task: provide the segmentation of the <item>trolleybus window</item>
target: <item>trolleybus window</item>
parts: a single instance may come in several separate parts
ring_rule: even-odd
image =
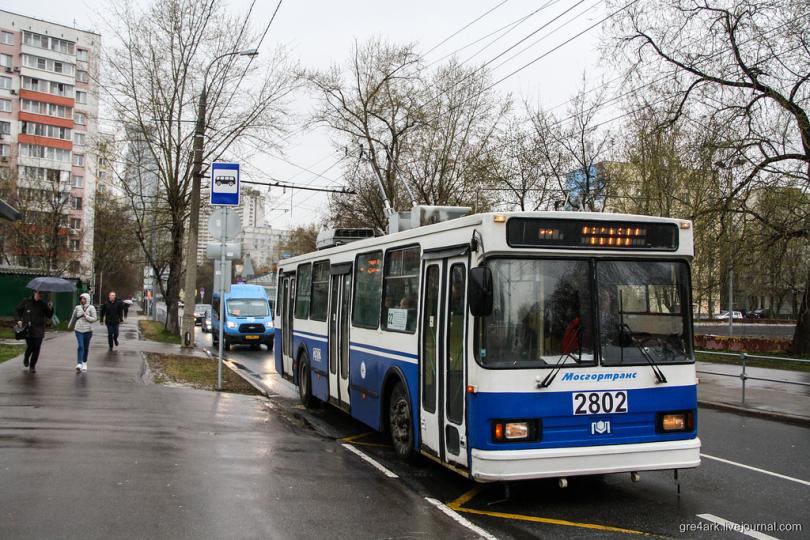
[[[321,261],[313,264],[312,287],[310,318],[317,321],[326,321],[328,302],[329,271],[330,269],[329,261]]]
[[[297,272],[298,285],[295,306],[295,318],[300,319],[307,319],[309,316],[311,297],[311,267],[308,262],[307,264],[298,265]]]
[[[382,284],[381,262],[382,256],[382,250],[369,253],[358,255],[355,270],[354,302],[352,314],[352,322],[354,326],[377,329],[379,325]]]
[[[385,257],[382,325],[385,330],[413,333],[416,327],[420,253],[419,246],[400,249],[388,250]]]
[[[459,425],[463,418],[464,389],[463,364],[464,366],[465,308],[466,274],[464,264],[454,264],[450,271],[450,293],[448,305],[447,372],[447,389],[446,412],[448,420]]]
[[[599,309],[599,323],[602,363],[606,365],[629,364],[646,364],[650,359],[655,363],[674,363],[691,361],[691,339],[688,329],[687,313],[683,306],[688,306],[688,267],[682,262],[630,261],[597,261],[597,281]]]
[[[591,296],[590,263],[586,260],[518,260],[496,259],[489,263],[493,277],[493,313],[478,322],[476,337],[476,358],[485,367],[504,368],[551,367],[560,362],[565,365],[594,365]]]

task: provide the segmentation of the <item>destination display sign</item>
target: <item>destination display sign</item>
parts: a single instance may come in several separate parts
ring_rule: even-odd
[[[655,250],[675,251],[678,246],[678,228],[675,224],[611,221],[552,219],[512,218],[507,221],[507,243],[513,247],[549,247],[583,249]]]

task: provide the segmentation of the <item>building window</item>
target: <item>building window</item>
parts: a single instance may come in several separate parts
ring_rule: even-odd
[[[11,89],[12,87],[12,80],[10,77],[0,76],[0,89]]]
[[[85,125],[87,121],[87,117],[86,114],[78,112],[74,112],[74,122],[79,125]]]
[[[71,239],[70,242],[70,248],[72,251],[76,251],[80,250],[80,245],[81,241],[77,239]]]
[[[80,229],[81,227],[81,219],[77,218],[71,218],[70,221],[70,228],[75,229]]]
[[[71,151],[67,150],[25,143],[21,143],[20,146],[20,152],[22,156],[40,158],[63,162],[70,162]]]
[[[1,43],[9,45],[13,45],[14,43],[14,34],[11,32],[4,31],[0,31],[0,43]]]
[[[358,255],[355,267],[354,304],[352,312],[352,322],[354,326],[375,329],[379,327],[382,284],[382,275],[381,268],[382,250],[369,253]]]
[[[29,67],[41,70],[49,71],[62,74],[70,75],[74,74],[74,65],[50,59],[26,54],[23,54],[23,64]]]
[[[0,157],[9,157],[10,153],[10,145],[6,144],[0,144]]]
[[[87,60],[88,62],[88,51],[84,49],[77,49],[77,60],[86,62]]]
[[[55,138],[65,140],[71,140],[71,130],[68,128],[26,121],[21,121],[21,133],[51,138]]]
[[[86,135],[83,133],[74,133],[73,136],[73,141],[76,146],[85,146],[86,142]]]
[[[420,251],[418,246],[401,249],[387,250],[384,269],[384,281],[382,325],[385,330],[411,333],[415,332],[417,316],[417,303],[419,280]]]
[[[89,82],[89,74],[87,71],[81,70],[77,70],[76,75],[76,80],[80,82],[87,83]]]
[[[72,178],[72,187],[77,188],[82,188],[84,185],[84,177],[80,175],[73,175]]]
[[[11,131],[11,123],[9,122],[4,121],[0,121],[0,134],[8,135]]]
[[[83,167],[85,162],[84,155],[82,154],[74,154],[73,159],[73,164],[74,166]]]
[[[13,67],[12,56],[7,54],[0,54],[0,67],[4,67],[11,68]]]
[[[2,99],[0,99],[0,112],[11,112],[12,110],[12,105],[10,100]]]
[[[80,197],[71,197],[70,201],[71,203],[71,207],[75,210],[81,210],[82,208],[82,198]]]
[[[86,104],[87,102],[87,92],[77,90],[75,95],[75,99],[76,103],[82,104]]]
[[[63,118],[68,118],[72,117],[72,108],[61,105],[51,104],[33,100],[23,99],[22,102],[22,110],[26,112]]]
[[[28,31],[24,31],[23,36],[23,42],[28,45],[44,49],[53,50],[65,54],[74,54],[74,43],[66,40],[39,34]]]

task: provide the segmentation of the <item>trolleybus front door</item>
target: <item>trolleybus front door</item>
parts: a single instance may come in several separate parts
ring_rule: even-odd
[[[421,438],[423,450],[435,455],[443,461],[466,467],[467,462],[465,398],[466,380],[466,287],[467,257],[453,257],[437,261],[429,260],[425,263],[422,295],[423,303],[420,337],[420,383],[421,391],[420,418]]]
[[[293,340],[293,323],[295,288],[295,279],[294,275],[288,275],[283,278],[281,299],[283,303],[281,314],[282,318],[282,361],[283,377],[292,378],[293,374],[293,360],[292,356]]]
[[[350,271],[344,274],[332,275],[330,283],[329,320],[329,400],[334,404],[346,410],[350,409],[349,386],[349,308],[351,301],[351,285],[352,275]]]

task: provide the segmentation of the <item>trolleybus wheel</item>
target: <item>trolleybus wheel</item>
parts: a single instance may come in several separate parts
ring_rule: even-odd
[[[299,396],[302,403],[306,408],[313,408],[315,404],[315,399],[312,394],[311,385],[310,372],[308,360],[308,356],[306,352],[302,352],[299,359],[298,374],[299,375],[298,382]]]
[[[389,429],[393,447],[397,455],[401,460],[408,461],[412,461],[415,455],[413,447],[413,433],[411,409],[405,390],[401,382],[397,382],[391,392],[389,408]]]

